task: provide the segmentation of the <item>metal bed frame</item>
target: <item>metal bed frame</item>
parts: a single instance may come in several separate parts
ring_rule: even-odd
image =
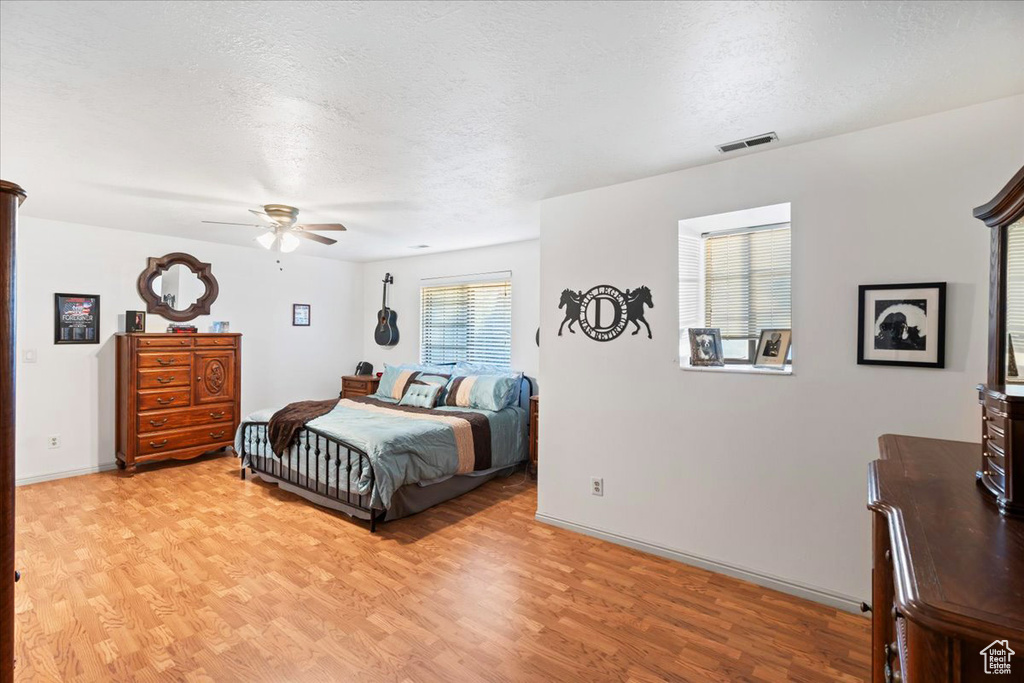
[[[329,499],[341,507],[369,515],[370,533],[376,532],[376,523],[383,520],[388,511],[376,509],[371,505],[375,482],[371,462],[365,451],[310,427],[304,427],[296,434],[300,457],[296,467],[291,467],[291,458],[287,452],[283,458],[274,459],[268,436],[268,422],[246,422],[242,424],[243,434],[240,477],[245,480],[247,466],[253,473],[264,474],[285,482],[290,485]],[[370,485],[367,493],[361,495],[350,490],[354,463],[356,468],[357,481],[362,479],[364,471],[368,471]],[[340,489],[340,477],[343,472],[348,484],[345,490]],[[330,486],[330,468],[334,466],[334,487]],[[326,483],[320,483],[321,466],[326,476]]]

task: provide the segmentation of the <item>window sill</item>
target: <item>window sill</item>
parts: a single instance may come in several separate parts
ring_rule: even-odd
[[[752,365],[734,364],[721,366],[692,366],[688,364],[681,364],[680,369],[685,371],[704,372],[734,374],[758,374],[767,375],[790,376],[793,374],[792,365],[786,365],[784,368],[778,369],[755,367]]]

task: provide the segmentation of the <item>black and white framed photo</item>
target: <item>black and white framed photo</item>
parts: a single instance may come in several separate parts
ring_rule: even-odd
[[[307,304],[293,304],[293,326],[310,326],[311,312],[311,305]]]
[[[100,299],[99,295],[56,293],[55,297],[54,344],[98,344],[100,327]]]
[[[858,364],[940,368],[944,368],[946,283],[863,285],[859,287]]]
[[[688,330],[690,345],[690,365],[694,367],[715,367],[724,365],[724,356],[720,328],[691,328]]]
[[[763,329],[761,333],[755,358],[754,366],[760,368],[767,368],[782,369],[786,364],[790,349],[792,336],[791,329]]]

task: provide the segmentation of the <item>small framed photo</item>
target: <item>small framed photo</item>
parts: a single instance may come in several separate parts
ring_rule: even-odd
[[[146,311],[134,311],[128,310],[125,315],[125,331],[129,333],[144,333],[146,329]]]
[[[310,326],[310,322],[311,306],[308,304],[293,304],[293,326]]]
[[[100,328],[100,296],[95,295],[56,293],[55,298],[55,325],[54,344],[98,344]]]
[[[863,285],[859,287],[858,364],[937,368],[944,368],[946,282],[938,283]]]
[[[754,366],[760,368],[771,368],[782,369],[786,365],[792,340],[791,329],[764,329],[761,333],[757,349]]]
[[[694,367],[724,366],[724,356],[720,328],[691,328],[688,330],[690,345],[690,365]]]

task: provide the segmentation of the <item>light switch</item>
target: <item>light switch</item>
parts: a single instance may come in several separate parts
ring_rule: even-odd
[[[26,349],[22,351],[23,363],[37,363],[37,354],[35,349]]]

